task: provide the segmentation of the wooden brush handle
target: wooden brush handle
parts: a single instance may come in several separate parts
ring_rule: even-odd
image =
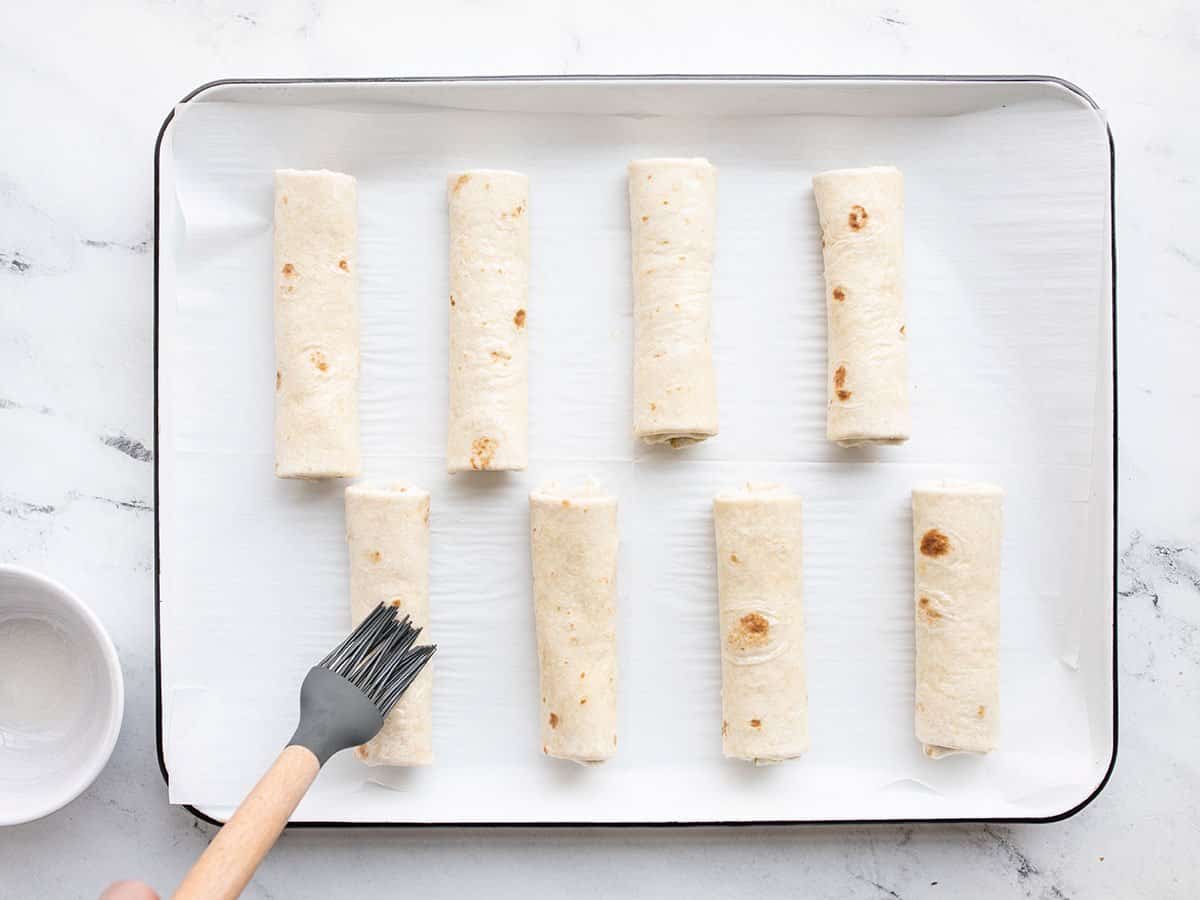
[[[173,896],[175,900],[233,900],[239,896],[258,866],[273,846],[292,813],[315,779],[321,766],[317,757],[305,747],[292,745],[285,748],[272,766],[263,776],[193,866]]]

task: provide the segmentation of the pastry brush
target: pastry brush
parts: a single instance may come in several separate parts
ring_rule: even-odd
[[[414,646],[421,629],[413,627],[408,617],[398,621],[394,607],[380,603],[351,634],[308,673],[301,687],[299,725],[286,747],[198,859],[174,895],[175,900],[237,898],[278,837],[289,818],[327,760],[341,750],[370,741],[382,727],[384,719],[435,652],[436,646]]]

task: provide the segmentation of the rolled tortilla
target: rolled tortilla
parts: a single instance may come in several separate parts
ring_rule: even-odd
[[[938,758],[956,752],[988,753],[997,746],[999,684],[999,601],[1003,491],[994,485],[947,482],[919,484],[912,493],[915,585],[915,731],[927,757]]]
[[[450,294],[448,471],[520,470],[528,466],[528,377],[527,322],[529,268],[528,177],[514,171],[472,170],[448,176]]]
[[[705,440],[718,432],[717,399],[711,340],[716,177],[715,169],[706,159],[650,159],[631,162],[628,168],[631,222],[635,339],[634,362],[634,435],[650,444],[666,443],[676,448]]]
[[[616,586],[618,543],[617,500],[592,483],[571,490],[552,483],[533,492],[530,497],[533,588],[541,690],[541,743],[544,754],[584,764],[600,764],[615,754],[617,743],[617,699]]]
[[[720,494],[714,500],[722,671],[722,742],[724,756],[764,764],[779,762],[800,756],[809,749],[802,579],[802,537],[801,500],[777,485],[747,485],[744,490]]]
[[[815,176],[812,183],[821,225],[828,314],[828,393],[827,438],[845,447],[867,444],[900,444],[910,437],[907,346],[903,284],[903,179],[900,171],[892,166],[830,171]]]
[[[390,603],[422,629],[420,643],[430,643],[429,622],[430,495],[427,491],[405,484],[374,485],[362,484],[348,487],[345,493],[346,526],[350,565],[350,592],[352,621],[355,626],[381,602]],[[357,757],[369,765],[413,766],[432,763],[432,665],[427,665],[388,715],[378,736],[355,750]]]
[[[274,298],[276,367],[275,380],[275,470],[277,477],[314,479],[356,476],[361,472],[358,393],[360,359],[357,287],[357,191],[354,177],[329,171],[276,170],[275,177],[274,236],[275,289]]]

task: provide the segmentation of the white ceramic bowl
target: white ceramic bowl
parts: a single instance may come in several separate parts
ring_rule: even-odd
[[[115,647],[99,620],[76,596],[55,581],[20,567],[0,565],[0,826],[31,821],[58,810],[82,793],[96,778],[109,759],[120,731],[124,704],[124,687]]]

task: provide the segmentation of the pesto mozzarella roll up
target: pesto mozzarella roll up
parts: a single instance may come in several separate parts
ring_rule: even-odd
[[[381,602],[396,606],[399,617],[410,616],[415,627],[421,627],[420,643],[432,643],[429,627],[430,494],[422,489],[404,484],[375,485],[361,484],[348,487],[345,493],[345,510],[350,569],[350,595],[352,624],[356,626]],[[389,713],[379,734],[355,751],[359,759],[370,765],[414,766],[432,763],[432,665],[426,666]]]
[[[937,758],[956,752],[987,753],[997,747],[999,687],[1000,588],[1003,493],[994,485],[947,482],[919,484],[912,493],[915,589],[915,733],[928,757]]]
[[[358,395],[360,358],[357,286],[357,194],[355,178],[336,172],[280,170],[275,172],[274,232],[275,404],[275,470],[277,477],[314,479],[356,476],[361,471]]]
[[[541,746],[544,754],[584,764],[598,764],[615,755],[617,744],[617,696],[616,591],[618,543],[617,500],[592,483],[573,489],[550,483],[531,494],[531,546],[535,619],[540,671]]]
[[[743,490],[720,494],[714,500],[722,671],[722,740],[724,756],[763,764],[797,758],[809,748],[802,578],[802,540],[801,499],[774,485],[748,485]]]
[[[830,171],[813,177],[813,187],[822,233],[828,324],[828,393],[827,438],[843,446],[904,443],[910,436],[907,345],[903,283],[903,180],[900,171],[892,166]]]
[[[528,178],[521,173],[491,170],[472,170],[449,175],[447,185],[449,216],[449,404],[447,462],[449,472],[524,469],[528,461],[528,379],[527,318],[530,257],[528,215]]]
[[[628,168],[634,293],[634,435],[651,445],[665,443],[677,448],[701,441],[718,433],[717,397],[711,340],[712,292],[715,227],[716,171],[706,159],[650,159],[631,162]]]

